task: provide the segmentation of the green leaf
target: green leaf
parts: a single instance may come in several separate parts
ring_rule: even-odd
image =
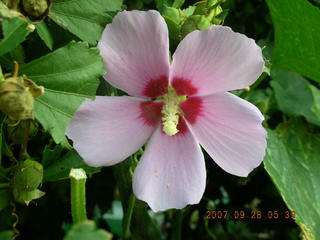
[[[208,18],[202,15],[194,15],[189,17],[188,17],[184,23],[181,28],[181,34],[183,39],[188,33],[189,33],[197,29],[201,30],[205,30],[209,28],[212,25]]]
[[[36,83],[45,87],[45,94],[35,100],[35,116],[47,132],[48,130],[56,143],[61,144],[66,147],[70,147],[65,136],[65,130],[71,119],[74,113],[86,97],[91,97],[95,96],[96,90],[99,84],[99,78],[105,73],[102,59],[97,48],[89,48],[86,43],[81,43],[71,42],[70,44],[42,57],[22,66],[21,73],[25,74]]]
[[[185,1],[186,0],[174,0],[173,5],[172,3],[172,7],[177,8],[181,8]]]
[[[35,118],[40,122],[44,129],[50,133],[54,140],[57,144],[61,144],[67,148],[71,148],[65,135],[66,128],[70,122],[72,118],[73,114],[78,108],[86,97],[78,95],[72,93],[55,91],[49,89],[45,89],[45,94],[42,96],[36,99],[34,109],[35,114]]]
[[[314,124],[320,126],[320,90],[312,85],[305,79],[298,74],[289,72],[282,71],[278,71],[272,70],[271,75],[272,79],[271,84],[274,90],[277,103],[281,111],[287,114],[297,116],[304,116],[309,122]]]
[[[12,240],[14,235],[14,232],[10,230],[5,230],[7,231],[1,231],[0,234],[0,239],[3,240]]]
[[[305,0],[281,0],[267,0],[275,30],[275,45],[273,59],[273,67],[279,69],[297,72],[320,83],[320,9],[314,6],[309,2]]]
[[[102,58],[99,54],[99,48],[89,48],[87,43],[81,42],[74,42],[74,41],[66,46],[22,66],[21,73],[25,74],[36,83],[52,90],[94,96],[99,83],[99,77],[105,74]]]
[[[61,155],[63,148],[61,145],[55,145],[55,146],[52,150],[52,142],[45,146],[45,147],[43,151],[41,164],[45,167],[57,160]]]
[[[87,172],[85,173],[90,174],[95,173],[100,171],[100,168],[89,167],[83,160],[75,150],[71,150],[57,161],[56,161],[44,169],[44,173],[43,182],[50,181],[54,181],[68,178],[71,168],[82,168]]]
[[[155,0],[157,9],[162,13],[165,9],[167,7],[171,7],[173,3],[173,0]]]
[[[53,37],[45,21],[40,21],[42,22],[37,23],[36,28],[37,32],[40,37],[44,42],[49,49],[52,50],[53,46]]]
[[[10,199],[10,198],[9,194],[8,189],[0,189],[0,211],[2,210],[9,205]],[[0,239],[2,239],[1,237]]]
[[[244,98],[247,100],[257,106],[259,109],[265,116],[267,113],[273,106],[274,101],[273,96],[273,92],[271,88],[267,88],[263,89],[256,89],[253,91],[249,91],[248,95]]]
[[[268,132],[268,144],[267,153],[264,162],[265,168],[278,188],[284,200],[290,209],[295,211],[296,221],[301,225],[304,230],[308,230],[316,239],[320,239],[320,190],[319,186],[320,180],[320,164],[319,157],[320,135],[309,133],[303,123],[303,122],[295,120],[281,125],[277,130]]]
[[[169,37],[174,40],[179,41],[181,40],[180,28],[181,28],[180,24],[182,20],[179,10],[175,8],[169,7],[165,7],[164,10],[163,17],[165,20],[167,24],[169,32]]]
[[[0,42],[0,56],[4,55],[4,54],[9,52],[18,46],[18,44],[24,41],[26,36],[29,34],[28,28],[28,22],[24,21],[19,18],[13,18],[11,19],[7,19],[3,20],[2,25],[4,37]]]
[[[70,0],[57,0],[53,2],[49,17],[63,27],[83,40],[87,41],[94,46],[100,38],[103,30],[106,24],[111,22],[114,14],[114,12],[121,10],[122,0],[76,0],[78,1]]]
[[[64,238],[64,240],[111,240],[112,238],[112,234],[102,229],[97,229],[94,222],[92,221],[86,221],[81,223],[74,225]]]
[[[45,192],[39,191],[41,190],[36,189],[32,191],[24,192],[26,191],[20,191],[15,188],[13,190],[13,194],[15,201],[22,203],[25,203],[27,206],[33,200],[38,199],[45,195]]]

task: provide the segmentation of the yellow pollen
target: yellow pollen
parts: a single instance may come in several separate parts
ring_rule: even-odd
[[[169,86],[169,90],[168,93],[163,96],[163,102],[164,104],[162,110],[162,120],[163,130],[168,136],[172,136],[178,133],[180,131],[176,128],[179,122],[179,116],[181,115],[181,111],[179,105],[182,102],[187,98],[184,96],[178,96],[173,88]]]

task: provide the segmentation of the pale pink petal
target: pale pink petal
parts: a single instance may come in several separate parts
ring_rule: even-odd
[[[261,124],[264,119],[259,110],[252,104],[230,93],[220,93],[201,97],[197,97],[198,107],[200,106],[200,111],[196,112],[192,111],[192,105],[188,106],[188,103],[182,104],[182,108],[185,113],[191,130],[202,146],[219,166],[229,173],[239,176],[246,176],[261,163],[265,155],[266,141],[266,132]]]
[[[153,108],[149,106],[150,111],[146,112],[144,106],[150,102],[137,98],[124,96],[122,97],[97,97],[94,101],[90,100],[86,100],[77,111],[67,129],[67,135],[73,142],[74,147],[89,166],[106,166],[115,164],[125,159],[142,147],[160,122],[160,118],[157,124],[152,117]],[[157,111],[161,111],[161,107]]]
[[[195,31],[190,33],[182,40],[173,56],[173,62],[172,71],[170,74],[170,80],[172,85],[181,92],[181,95],[205,95],[219,92],[223,92],[231,90],[244,88],[252,84],[260,75],[263,69],[264,63],[260,47],[256,45],[255,41],[242,34],[233,32],[229,27],[219,26],[213,26],[209,29],[204,31]]]
[[[112,23],[107,25],[98,44],[99,49],[104,61],[107,74],[104,78],[114,86],[128,93],[133,96],[157,97],[161,95],[163,90],[167,91],[169,68],[169,52],[168,33],[167,26],[164,20],[158,12],[150,10],[151,11],[124,11],[117,14]]]
[[[133,190],[138,199],[142,200],[148,203],[152,210],[156,212],[173,208],[180,209],[184,207],[188,204],[195,204],[199,202],[204,192],[206,180],[206,172],[203,154],[200,147],[188,129],[171,137],[164,134],[159,127],[153,134],[141,159],[135,170],[133,178]]]

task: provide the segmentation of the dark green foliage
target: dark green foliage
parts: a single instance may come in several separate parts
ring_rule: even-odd
[[[20,234],[19,239],[46,240],[66,239],[92,240],[111,239],[110,231],[115,239],[151,240],[166,239],[240,240],[255,239],[284,239],[297,240],[302,236],[306,239],[320,239],[320,189],[320,136],[320,89],[320,17],[319,0],[293,0],[205,0],[201,1],[183,0],[55,0],[38,21],[22,16],[27,14],[25,2],[15,0],[1,0],[0,5],[0,82],[14,74],[14,61],[19,63],[18,77],[23,75],[45,89],[44,95],[34,100],[34,119],[27,124],[9,118],[6,111],[0,112],[0,240],[8,240]],[[105,72],[102,59],[96,45],[106,24],[110,23],[115,15],[123,9],[132,10],[157,9],[168,24],[171,54],[186,35],[196,29],[207,29],[213,24],[223,24],[256,40],[263,49],[266,66],[262,75],[248,90],[238,90],[233,93],[255,104],[265,116],[264,126],[268,129],[268,146],[264,163],[246,178],[235,177],[225,172],[206,154],[207,178],[206,191],[200,203],[181,210],[171,210],[154,214],[145,203],[135,198],[132,191],[132,173],[141,155],[142,149],[133,156],[111,168],[95,168],[87,166],[65,135],[66,128],[80,104],[87,98],[94,99],[95,95],[120,96],[126,94],[103,81]],[[86,187],[87,215],[90,220],[77,224],[72,224],[70,201],[70,183],[67,179],[71,168],[83,168],[88,176]],[[213,217],[219,212],[227,211],[226,218]],[[295,212],[295,216],[285,217],[288,212]]]

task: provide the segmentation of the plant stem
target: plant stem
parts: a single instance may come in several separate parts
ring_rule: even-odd
[[[129,238],[131,234],[130,231],[130,227],[131,223],[132,215],[136,200],[136,198],[133,193],[130,196],[128,205],[127,210],[125,213],[124,219],[123,222],[123,233],[124,239],[125,239]]]
[[[24,123],[24,129],[23,138],[22,142],[19,156],[19,160],[24,160],[28,156],[27,152],[27,148],[29,136],[30,122],[30,120],[26,120],[22,123]]]
[[[172,240],[181,240],[181,234],[183,218],[183,211],[181,210],[174,210],[172,224]]]
[[[85,187],[86,179],[87,177],[85,171],[81,168],[77,168],[79,169],[71,169],[69,176],[71,181],[71,208],[73,223],[76,224],[87,220],[86,209],[86,201],[85,196],[86,192]]]

